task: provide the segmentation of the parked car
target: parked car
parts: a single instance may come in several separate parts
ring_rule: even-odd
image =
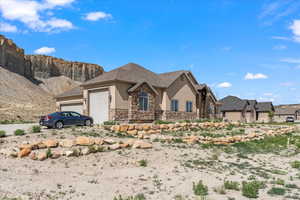
[[[65,111],[63,112],[57,112],[44,116],[41,117],[39,122],[41,126],[45,126],[49,128],[55,128],[60,129],[64,127],[65,126],[79,125],[86,126],[92,126],[93,124],[93,120],[91,117],[82,115],[76,112],[69,111]]]
[[[287,117],[286,120],[287,124],[289,122],[294,122],[294,120],[295,122],[294,117]]]

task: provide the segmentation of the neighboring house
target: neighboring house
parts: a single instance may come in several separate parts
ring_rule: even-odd
[[[292,117],[296,120],[300,120],[300,105],[298,104],[294,104],[296,105],[285,105],[275,106],[275,113],[274,120],[278,122],[285,122],[287,117]]]
[[[96,123],[102,123],[103,121],[112,120],[128,122],[151,122],[155,120],[189,120],[203,118],[216,117],[217,111],[217,100],[210,88],[203,84],[199,84],[193,75],[190,71],[178,71],[160,74],[152,72],[134,63],[130,63],[111,71],[106,72],[99,76],[82,84],[81,86],[56,97],[57,103],[57,110],[73,110],[93,117]]]
[[[254,122],[267,122],[271,119],[269,119],[269,114],[270,112],[274,112],[274,107],[272,103],[273,102],[258,102],[255,100],[249,100],[241,99],[237,97],[233,96],[227,96],[219,101],[220,106],[220,110],[221,116],[224,120],[234,122],[245,122],[249,123]]]

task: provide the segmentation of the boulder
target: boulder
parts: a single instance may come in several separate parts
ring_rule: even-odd
[[[43,143],[46,147],[47,148],[54,148],[58,146],[58,141],[50,139],[49,140],[43,141]]]
[[[91,138],[83,136],[79,136],[81,137],[77,137],[76,140],[76,144],[82,146],[87,146],[92,145],[96,142]]]
[[[70,139],[63,139],[65,140],[61,140],[59,143],[60,146],[66,148],[70,148],[76,145],[75,141]]]
[[[104,139],[104,143],[109,144],[114,144],[116,142],[112,139]]]
[[[51,159],[57,159],[63,154],[61,152],[57,151],[53,151],[51,155]]]
[[[74,151],[70,150],[68,150],[64,152],[64,156],[65,155],[68,157],[70,157],[74,155]]]
[[[29,156],[29,158],[33,160],[37,160],[37,157],[36,152],[31,152]]]
[[[111,150],[116,150],[121,148],[120,144],[116,143],[117,144],[110,145],[109,148]]]
[[[138,134],[138,130],[131,130],[127,131],[127,134],[133,136]]]
[[[37,160],[42,161],[46,160],[47,158],[47,153],[45,152],[39,152],[37,156]]]
[[[132,147],[134,148],[147,149],[152,148],[153,147],[151,143],[143,142],[145,141],[137,140],[139,141],[135,141]]]
[[[151,126],[149,125],[143,125],[143,130],[146,131],[150,130],[151,128]]]
[[[129,126],[127,125],[120,125],[120,132],[126,132],[128,130]]]
[[[18,157],[21,158],[28,156],[31,152],[31,149],[29,148],[26,148],[22,149],[20,152],[19,150]]]
[[[100,138],[95,138],[94,141],[96,145],[100,145],[104,144],[104,140]]]

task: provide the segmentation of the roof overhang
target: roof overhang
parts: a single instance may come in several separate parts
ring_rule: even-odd
[[[137,83],[132,87],[128,89],[128,92],[131,93],[135,91],[141,86],[144,84],[145,84],[156,94],[154,95],[159,95],[159,94],[155,88],[150,84],[147,82],[139,82],[141,83]]]

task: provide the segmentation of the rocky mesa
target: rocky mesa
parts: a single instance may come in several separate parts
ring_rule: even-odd
[[[0,34],[0,116],[0,120],[12,119],[33,120],[42,115],[55,111],[55,105],[54,96],[76,87],[82,82],[89,80],[103,73],[103,68],[99,65],[80,62],[73,62],[49,56],[39,55],[25,55],[24,49],[20,48],[11,40]]]
[[[47,79],[52,77],[63,76],[69,77],[73,80],[83,82],[91,79],[102,74],[103,73],[103,69],[101,66],[94,64],[79,62],[73,62],[49,56],[41,55],[26,55],[25,58],[31,65],[31,69],[34,73],[34,77],[37,78]]]

